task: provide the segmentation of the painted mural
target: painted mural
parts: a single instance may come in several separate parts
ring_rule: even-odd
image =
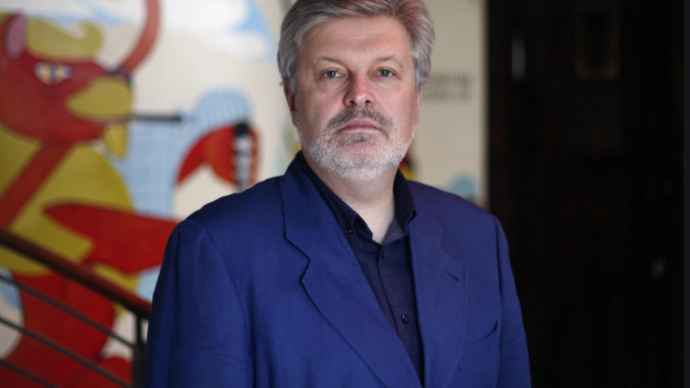
[[[122,156],[126,149],[127,122],[131,109],[132,91],[131,78],[138,65],[145,60],[156,40],[160,18],[157,0],[148,0],[146,23],[140,38],[128,57],[118,66],[108,69],[93,60],[101,40],[97,25],[84,25],[83,39],[73,39],[58,25],[45,20],[30,18],[20,12],[4,13],[0,20],[0,98],[0,153],[2,160],[0,167],[0,226],[35,243],[98,272],[125,287],[132,288],[138,272],[158,265],[164,242],[175,222],[135,214],[124,182],[102,153],[93,148],[99,142],[115,155]],[[14,306],[20,313],[23,326],[64,346],[125,380],[129,380],[129,362],[123,357],[100,354],[108,336],[22,291]],[[0,249],[0,265],[18,282],[33,288],[79,312],[106,327],[112,327],[117,312],[111,302],[65,278],[45,271],[35,264],[6,249]],[[106,386],[111,385],[85,366],[29,337],[17,334],[16,342],[6,350],[3,359],[54,384],[71,387]],[[6,368],[0,368],[0,379],[6,387],[28,387],[37,384]],[[137,232],[140,244],[130,244],[133,228]]]
[[[176,152],[178,158],[157,171],[174,179],[159,186],[159,190],[184,195],[184,186],[193,180],[200,184],[199,171],[207,170],[214,179],[239,191],[257,181],[258,135],[247,121],[249,114],[243,95],[221,88],[203,93],[195,110],[178,118],[173,115],[137,115],[133,102],[138,86],[135,74],[156,45],[161,31],[161,10],[158,0],[142,0],[143,15],[136,38],[121,63],[105,65],[97,59],[107,32],[100,24],[112,24],[118,15],[94,12],[85,22],[68,13],[42,14],[34,9],[0,10],[0,207],[0,226],[14,233],[98,273],[120,285],[150,298],[141,288],[147,272],[157,273],[167,238],[177,221],[171,197],[156,204],[159,211],[142,212],[135,202],[138,185],[152,183],[130,181],[147,158]],[[16,323],[58,343],[126,381],[131,379],[128,352],[114,348],[105,334],[23,292],[2,283],[2,317],[13,317]],[[106,299],[33,263],[8,249],[0,248],[0,267],[4,275],[54,298],[103,326],[116,329],[122,313]],[[107,387],[116,385],[78,362],[20,333],[4,328],[0,342],[0,357],[51,383],[66,387]],[[6,387],[30,387],[39,385],[13,371],[0,367],[0,382]],[[185,132],[182,143],[158,146],[149,142],[157,130]],[[147,134],[131,140],[132,130]],[[155,278],[149,277],[148,294]],[[96,1],[84,9],[93,11]]]
[[[148,300],[152,295],[167,239],[176,223],[209,201],[244,189],[261,180],[282,174],[300,145],[282,94],[275,56],[279,27],[288,0],[0,0],[0,227],[91,270]],[[462,72],[462,77],[436,77],[438,85],[428,88],[435,97],[423,103],[415,143],[400,167],[406,175],[481,203],[484,195],[481,144],[481,97],[478,46],[482,34],[476,33],[466,55],[434,54],[433,62],[442,74]],[[131,378],[131,351],[93,328],[0,281],[0,317],[53,340],[128,382]],[[0,247],[0,274],[46,294],[126,338],[132,338],[132,317],[109,301],[7,249]],[[116,385],[73,360],[0,323],[0,358],[27,370],[60,387],[110,387]],[[451,6],[440,1],[427,1],[440,31],[450,31],[455,24],[445,16],[451,11],[482,21],[481,6],[474,0]],[[36,383],[0,365],[0,387],[39,387]],[[442,46],[456,40],[441,33],[438,42]],[[481,25],[463,22],[458,24],[482,31]],[[444,79],[462,79],[449,87]],[[458,112],[464,112],[470,120],[457,119]]]

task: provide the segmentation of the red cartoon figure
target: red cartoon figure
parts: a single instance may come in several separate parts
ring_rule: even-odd
[[[82,25],[86,33],[83,39],[74,39],[49,22],[25,18],[20,14],[0,15],[0,227],[103,275],[122,286],[132,289],[136,285],[138,272],[160,265],[166,240],[175,223],[134,214],[125,185],[103,154],[102,144],[119,156],[125,153],[126,124],[131,108],[131,74],[151,51],[159,29],[159,5],[157,0],[146,0],[146,22],[135,48],[120,66],[108,71],[93,61],[101,36],[94,25]],[[131,379],[129,362],[125,358],[103,355],[103,348],[108,338],[105,334],[25,293],[20,291],[23,327],[53,341],[126,381]],[[17,282],[33,288],[77,311],[105,327],[112,328],[117,313],[112,303],[95,293],[60,276],[50,273],[13,251],[0,247],[0,268],[9,269]],[[78,362],[26,336],[19,336],[15,346],[7,352],[4,360],[60,387],[108,387],[116,385]],[[0,379],[2,387],[40,387],[37,383],[9,369],[0,367]]]

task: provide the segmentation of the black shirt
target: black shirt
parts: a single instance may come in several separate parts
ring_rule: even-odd
[[[329,188],[312,170],[300,151],[297,158],[310,179],[331,210],[344,234],[383,313],[400,338],[410,357],[421,382],[423,382],[423,355],[421,338],[417,322],[417,315],[409,247],[408,226],[417,213],[412,195],[406,180],[399,170],[396,175],[393,190],[395,201],[395,216],[392,224],[381,245],[372,239],[373,235],[364,220]]]

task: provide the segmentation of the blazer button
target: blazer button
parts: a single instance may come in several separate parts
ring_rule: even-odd
[[[400,318],[403,324],[407,324],[409,321],[409,316],[405,314],[402,314]]]

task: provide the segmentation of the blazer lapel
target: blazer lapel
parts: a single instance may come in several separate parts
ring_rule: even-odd
[[[401,341],[384,316],[344,236],[331,212],[297,162],[293,162],[280,182],[285,218],[286,238],[311,259],[302,279],[302,284],[313,303],[325,318],[353,348],[370,368],[384,386],[391,388],[420,388],[420,383],[411,361]]]
[[[438,224],[420,215],[415,222],[410,223],[410,236],[411,252],[416,295],[418,318],[424,352],[425,388],[445,388],[456,370],[461,354],[465,334],[468,304],[467,273],[464,265],[450,257],[440,246],[441,237],[443,230]]]

